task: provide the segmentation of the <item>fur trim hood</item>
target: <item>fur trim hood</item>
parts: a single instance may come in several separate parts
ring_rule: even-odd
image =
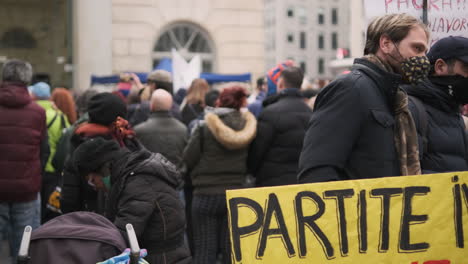
[[[205,121],[208,128],[214,136],[218,142],[228,149],[235,150],[243,148],[248,146],[252,142],[256,135],[257,122],[255,117],[249,112],[245,112],[241,114],[243,118],[246,122],[244,128],[238,131],[234,130],[223,123],[219,116],[213,113],[207,113],[205,117]]]

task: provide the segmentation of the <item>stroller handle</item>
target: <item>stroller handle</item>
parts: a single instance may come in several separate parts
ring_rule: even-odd
[[[129,223],[129,224],[126,225],[126,229],[129,241],[131,252],[130,259],[131,257],[131,264],[138,264],[140,256],[140,249],[137,238],[136,239],[136,234],[134,230],[133,225]]]
[[[23,234],[19,250],[17,262],[19,264],[27,264],[29,261],[29,250],[31,235],[32,231],[32,227],[28,225],[29,226],[26,226],[24,231]]]

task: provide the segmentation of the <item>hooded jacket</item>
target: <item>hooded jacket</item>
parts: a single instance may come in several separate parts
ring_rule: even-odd
[[[37,199],[37,195],[40,189],[42,168],[41,167],[41,143],[47,143],[47,139],[46,118],[44,109],[31,100],[27,88],[23,83],[0,83],[0,111],[2,118],[0,118],[0,170],[3,172],[0,177],[0,202],[27,202]]]
[[[375,64],[364,59],[356,59],[351,72],[345,75],[340,76],[321,91],[318,95],[305,138],[299,164],[299,182],[305,183],[352,179],[375,178],[401,175],[400,165],[394,141],[395,121],[395,104],[396,94],[403,79],[400,75],[387,72]]]
[[[122,150],[120,156],[111,163],[111,188],[108,198],[106,216],[124,233],[126,223],[131,223],[135,230],[140,246],[147,249],[149,254],[145,259],[150,263],[165,263],[169,264],[176,263],[190,263],[191,259],[189,250],[184,244],[184,232],[186,224],[184,207],[176,189],[183,182],[174,165],[160,154],[155,154],[143,149],[133,152]]]
[[[448,92],[448,87],[443,87],[427,79],[416,86],[403,86],[409,95],[419,99],[424,106],[424,113],[427,120],[427,125],[424,132],[421,114],[413,101],[409,100],[409,108],[414,118],[418,131],[420,146],[419,150],[421,163],[421,167],[424,173],[437,173],[459,171],[468,171],[468,145],[465,131],[465,127],[458,105]],[[423,143],[423,136],[427,137],[427,143]]]
[[[246,160],[247,161],[248,146],[255,137],[256,133],[256,118],[249,112],[240,113],[242,112],[229,108],[216,108],[213,112],[207,113],[204,121],[199,123],[194,129],[188,144],[184,152],[184,161],[190,174],[195,194],[224,194],[225,190],[229,189],[242,188],[244,183],[247,172]]]
[[[312,111],[305,103],[299,89],[291,88],[269,97],[263,103],[264,108],[258,119],[257,134],[258,135],[251,145],[249,153],[248,162],[249,168],[255,177],[258,186],[272,186],[292,184],[297,184],[297,179],[298,165],[304,137]]]
[[[104,214],[104,205],[105,201],[103,195],[97,192],[89,186],[82,176],[78,173],[76,168],[73,163],[73,154],[76,148],[87,139],[98,137],[101,137],[105,139],[113,139],[110,128],[102,125],[84,122],[77,126],[70,139],[71,144],[67,158],[64,165],[62,181],[63,180],[60,204],[62,212],[67,213],[77,211],[88,211],[95,212],[100,214]],[[125,147],[133,151],[142,148],[141,144],[134,138],[124,138]]]

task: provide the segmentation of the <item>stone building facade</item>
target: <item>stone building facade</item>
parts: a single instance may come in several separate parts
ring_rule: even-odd
[[[13,57],[30,60],[37,69],[50,73],[53,83],[68,82],[77,91],[83,91],[89,87],[91,74],[106,75],[124,71],[149,72],[160,59],[170,54],[168,47],[174,46],[188,60],[196,54],[201,54],[204,70],[217,73],[232,74],[250,72],[255,76],[263,74],[265,69],[264,52],[264,0],[169,0],[81,0],[77,1],[67,0],[3,0],[0,4],[0,40],[10,28],[23,27],[38,43],[44,38],[40,46],[33,47],[29,50],[16,48],[8,49],[0,47],[0,61]],[[51,38],[59,39],[52,43],[44,41]],[[5,23],[6,17],[12,17],[10,23]]]

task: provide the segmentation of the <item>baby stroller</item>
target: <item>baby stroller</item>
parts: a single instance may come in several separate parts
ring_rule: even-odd
[[[127,244],[120,232],[109,220],[102,216],[94,213],[86,212],[75,212],[56,217],[32,232],[31,226],[27,226],[24,231],[17,263],[20,264],[50,264],[61,263],[92,264],[109,259],[120,254],[127,248]],[[127,234],[129,239],[131,251],[131,264],[137,264],[140,256],[140,251],[133,228],[131,224],[127,224]]]

